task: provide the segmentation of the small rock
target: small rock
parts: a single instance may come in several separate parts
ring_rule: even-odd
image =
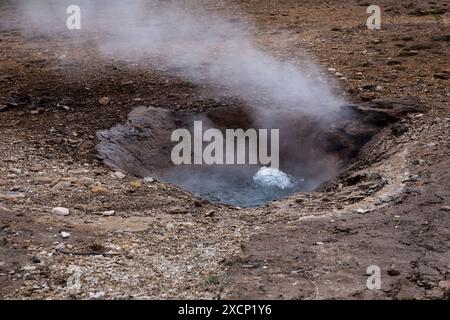
[[[359,95],[359,96],[362,101],[370,101],[374,99],[375,99],[376,96],[373,93],[369,92],[364,92]]]
[[[444,292],[446,296],[450,295],[450,280],[443,280],[441,281],[440,281],[438,285],[439,285],[439,286]]]
[[[32,262],[35,263],[41,263],[41,261],[38,257],[34,256],[32,258]]]
[[[435,41],[443,41],[450,42],[450,34],[448,35],[442,35],[432,36],[432,40]]]
[[[101,291],[102,292],[91,293],[89,294],[89,298],[93,300],[100,300],[104,298],[105,296],[105,292]]]
[[[430,290],[426,291],[426,297],[429,299],[440,299],[444,298],[444,293],[442,289],[438,287],[435,287]]]
[[[400,270],[398,270],[398,268],[394,265],[390,265],[389,269],[387,271],[388,275],[392,276],[396,276],[400,274]]]
[[[59,182],[55,185],[53,187],[54,190],[61,190],[66,189],[70,187],[71,187],[72,183],[71,181],[61,181]]]
[[[371,211],[371,209],[358,208],[356,211],[358,213],[363,214]]]
[[[65,249],[65,245],[64,243],[60,243],[56,245],[55,248],[55,249],[59,251],[63,251]]]
[[[401,61],[392,59],[390,61],[389,59],[386,63],[386,64],[391,66],[393,65],[397,65],[401,64]]]
[[[205,216],[209,217],[213,215],[214,215],[215,211],[216,210],[208,210],[205,214]]]
[[[416,51],[402,50],[398,55],[398,57],[409,57],[418,55],[418,52]]]
[[[29,266],[25,266],[21,269],[24,271],[34,271],[38,268],[36,266],[28,265]]]
[[[177,206],[175,206],[168,209],[168,211],[169,214],[183,214],[187,212],[187,210],[185,208]]]
[[[440,209],[440,210],[445,211],[450,211],[450,206],[442,206]]]
[[[434,74],[434,78],[442,80],[448,80],[450,79],[450,75],[445,73],[436,73],[438,74]]]
[[[113,210],[109,210],[111,211],[106,211],[102,212],[102,215],[105,216],[111,216],[115,215],[115,211]]]
[[[112,174],[113,178],[120,180],[124,179],[127,176],[124,173],[117,171]]]
[[[100,105],[104,106],[108,105],[110,101],[109,97],[103,97],[98,100],[98,101]]]
[[[11,157],[4,159],[4,162],[16,163],[18,160],[18,158],[17,157],[11,156]]]
[[[19,192],[7,192],[5,193],[0,193],[0,200],[4,199],[7,200],[14,200],[24,198],[27,196],[23,193]]]
[[[394,124],[391,129],[392,133],[396,136],[398,137],[404,134],[404,133],[408,132],[409,128],[405,125],[403,124]]]
[[[97,185],[91,188],[91,192],[96,193],[106,193],[108,191],[107,188],[101,185]]]
[[[62,238],[65,239],[69,238],[71,234],[68,232],[63,231],[60,233]]]
[[[324,243],[320,241],[315,243],[317,245],[324,245]]]
[[[66,216],[70,214],[70,213],[69,209],[68,209],[64,207],[56,207],[52,209],[52,213],[55,214],[63,216]]]
[[[144,177],[143,182],[146,183],[151,183],[155,182],[155,179],[152,177]]]
[[[9,170],[10,172],[18,175],[22,174],[22,170],[17,168],[13,168]]]
[[[64,141],[63,139],[59,137],[56,137],[52,139],[51,138],[51,142],[54,144],[58,144],[58,145],[63,143]]]
[[[142,181],[140,180],[133,180],[129,182],[129,186],[133,189],[139,189],[142,185]]]

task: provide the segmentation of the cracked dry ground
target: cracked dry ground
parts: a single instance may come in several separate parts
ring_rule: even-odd
[[[378,299],[448,299],[450,289],[449,270],[449,164],[450,37],[448,1],[420,5],[413,2],[383,1],[383,29],[377,32],[364,29],[366,3],[352,1],[281,1],[276,4],[227,0],[220,6],[212,1],[201,1],[209,9],[232,13],[238,20],[254,22],[250,29],[259,45],[281,58],[300,59],[306,54],[314,57],[331,78],[338,72],[336,90],[344,92],[348,100],[356,103],[382,97],[419,97],[425,112],[406,115],[399,125],[383,129],[362,150],[354,164],[321,191],[296,195],[255,209],[240,209],[203,202],[174,186],[121,176],[102,164],[96,154],[96,132],[125,121],[132,108],[144,105],[178,109],[205,108],[212,104],[228,104],[229,96],[216,96],[206,87],[198,87],[183,80],[170,70],[154,71],[145,67],[145,61],[134,63],[101,58],[91,40],[92,34],[75,37],[64,34],[49,36],[31,35],[20,27],[14,7],[1,7],[0,14],[0,133],[0,298],[252,298],[321,299],[325,298]],[[381,267],[382,290],[368,290],[366,268],[372,264]],[[81,288],[66,288],[74,267],[81,268]],[[50,211],[59,206],[70,208],[70,214],[62,217]],[[98,99],[109,96],[109,104],[101,105]],[[66,240],[61,237],[61,230],[71,234]]]

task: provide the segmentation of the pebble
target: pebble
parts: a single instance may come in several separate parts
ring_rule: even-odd
[[[56,245],[55,248],[56,250],[61,251],[65,249],[65,247],[64,243],[60,243]]]
[[[177,206],[175,206],[168,209],[168,211],[169,214],[183,214],[187,212],[187,210],[185,208]]]
[[[37,268],[36,266],[28,265],[29,266],[25,266],[21,269],[24,271],[33,271],[37,269]]]
[[[392,276],[396,276],[400,274],[400,272],[396,266],[394,265],[390,265],[389,269],[387,271],[388,275]]]
[[[214,215],[215,211],[216,210],[210,210],[206,212],[205,215],[205,216],[209,217],[213,215]]]
[[[145,177],[143,180],[144,183],[152,183],[156,180],[152,177]]]
[[[71,187],[72,184],[71,181],[61,181],[57,183],[53,188],[55,190],[67,189],[67,188]]]
[[[4,162],[9,162],[14,163],[18,161],[18,158],[13,156],[10,157],[5,159],[4,158]]]
[[[102,215],[105,216],[111,216],[115,215],[115,211],[113,210],[109,210],[111,211],[106,211],[102,212]]]
[[[68,232],[63,231],[60,233],[62,238],[65,239],[69,238],[71,234]]]
[[[0,199],[11,200],[23,198],[27,197],[26,196],[24,193],[18,192],[7,192],[5,193],[0,193]]]
[[[129,186],[133,189],[137,189],[141,187],[142,185],[142,184],[141,180],[133,180],[129,182]]]
[[[95,300],[99,300],[104,298],[105,296],[105,292],[101,291],[101,292],[94,293],[90,293],[89,296],[90,299]]]
[[[450,293],[450,280],[444,280],[440,281],[438,285],[439,285],[440,288],[444,291],[446,295],[449,295]]]
[[[110,101],[109,97],[103,97],[98,100],[98,101],[100,105],[104,106],[108,105]]]
[[[120,180],[124,179],[127,176],[124,173],[117,171],[112,174],[113,178]]]
[[[56,207],[52,209],[52,213],[55,214],[65,216],[69,215],[70,213],[69,209],[64,207]]]
[[[105,193],[107,192],[107,188],[104,187],[100,185],[96,186],[95,186],[91,188],[91,192],[96,193]]]
[[[393,60],[389,60],[385,63],[388,65],[397,65],[401,64],[401,61],[392,59]]]

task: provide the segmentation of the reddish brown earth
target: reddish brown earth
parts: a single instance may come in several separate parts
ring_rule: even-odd
[[[255,26],[250,29],[259,45],[281,59],[301,59],[306,55],[315,59],[332,78],[339,71],[335,91],[344,93],[349,101],[357,104],[379,98],[417,97],[424,111],[404,115],[402,120],[381,130],[361,151],[354,163],[320,191],[300,194],[254,209],[244,209],[212,204],[197,199],[176,187],[158,182],[147,182],[128,176],[122,178],[100,161],[96,149],[96,132],[126,121],[129,111],[143,105],[172,109],[205,110],[213,106],[239,105],[239,100],[231,94],[217,96],[211,88],[195,86],[170,69],[158,71],[147,68],[146,60],[135,63],[107,59],[99,55],[93,41],[95,32],[75,37],[64,34],[38,36],[24,29],[14,6],[0,6],[0,298],[251,298],[316,299],[333,298],[356,299],[448,299],[450,289],[449,210],[450,46],[449,5],[446,1],[418,4],[412,1],[380,1],[383,11],[382,30],[370,31],[365,28],[367,3],[360,1],[280,1],[270,4],[265,1],[222,0],[223,6],[205,0],[201,3],[209,9],[234,15],[239,20],[253,22]],[[368,290],[366,268],[372,264],[381,267],[382,290]],[[81,268],[80,288],[70,288],[67,284],[73,266]],[[51,213],[58,205],[70,209],[68,217]],[[98,102],[103,97],[109,97],[109,104],[103,105]],[[59,231],[70,232],[70,238],[63,239]]]

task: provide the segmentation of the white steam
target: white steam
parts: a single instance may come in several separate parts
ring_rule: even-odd
[[[245,32],[240,24],[201,9],[188,6],[184,2],[148,0],[150,1],[83,0],[77,1],[82,13],[82,29],[77,33],[95,32],[96,45],[105,56],[133,61],[145,58],[155,62],[149,67],[154,68],[163,64],[181,70],[186,79],[199,83],[223,87],[239,96],[255,109],[266,108],[260,113],[267,113],[268,109],[296,111],[314,115],[322,115],[336,109],[341,102],[331,91],[326,82],[312,65],[307,71],[292,63],[280,61],[257,47],[251,37]],[[67,1],[41,1],[24,1],[24,10],[42,30],[50,31],[54,23],[60,28],[65,26],[65,8],[71,3]]]

